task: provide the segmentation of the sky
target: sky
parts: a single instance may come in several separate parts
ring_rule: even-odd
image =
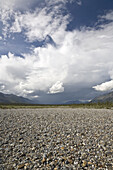
[[[113,85],[113,0],[39,0],[0,0],[0,91],[4,93],[13,94],[29,98],[38,102],[39,103],[56,104],[64,103],[71,100],[80,100],[84,101],[93,99],[95,97],[113,90]]]

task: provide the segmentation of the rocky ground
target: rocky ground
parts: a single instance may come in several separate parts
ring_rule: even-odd
[[[112,130],[113,120],[113,110],[103,109],[99,110],[93,109],[85,109],[57,108],[43,109],[8,109],[0,110],[0,170],[26,169],[53,170],[79,170],[86,169],[91,170],[95,169],[112,170],[113,168],[113,163],[112,154],[113,150],[112,146],[113,138]]]

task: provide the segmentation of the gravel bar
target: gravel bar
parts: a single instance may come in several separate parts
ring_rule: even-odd
[[[62,108],[44,108],[42,109],[0,109],[0,170],[26,169],[31,170],[69,170],[83,170],[81,169],[96,170],[98,169],[103,170],[113,170],[113,126],[113,110],[105,109],[84,109]]]

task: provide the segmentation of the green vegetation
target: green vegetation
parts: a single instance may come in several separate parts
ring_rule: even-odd
[[[12,109],[25,108],[29,108],[33,109],[38,108],[57,108],[55,107],[62,108],[92,108],[99,109],[103,108],[108,109],[112,109],[113,107],[113,103],[109,102],[105,102],[107,103],[95,103],[79,104],[71,104],[61,105],[63,104],[59,105],[47,105],[41,104],[43,105],[39,104],[41,105],[37,104],[0,104],[0,108],[3,109]]]

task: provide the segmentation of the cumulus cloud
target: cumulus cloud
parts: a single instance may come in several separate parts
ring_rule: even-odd
[[[93,87],[95,90],[100,91],[108,91],[113,89],[113,80],[106,82],[99,85]]]
[[[59,12],[57,8],[48,13],[48,8],[46,7],[42,9],[37,8],[35,11],[36,12],[28,12],[24,14],[21,14],[21,13],[15,16],[15,21],[10,29],[10,32],[15,33],[19,33],[23,31],[21,30],[25,30],[25,34],[28,40],[31,42],[38,40],[41,41],[45,39],[47,35],[48,35],[54,38],[54,35],[59,34],[59,37],[61,33],[60,32],[66,28],[68,21],[67,22],[68,15],[63,17],[61,13],[60,15]],[[57,12],[57,16],[56,14]]]
[[[60,35],[61,37],[60,30],[65,30],[67,25],[69,22],[69,15],[62,16],[64,15],[62,14],[65,7],[65,5],[64,4],[68,1],[63,0],[55,1],[50,1],[46,0],[44,1],[46,5],[47,6],[36,6],[38,7],[34,10],[25,10],[21,12],[18,10],[16,10],[16,11],[11,8],[0,8],[0,19],[2,22],[4,27],[3,28],[3,33],[4,37],[9,36],[10,36],[11,33],[21,33],[22,31],[26,31],[24,32],[28,40],[31,42],[38,40],[41,41],[45,39],[47,35],[53,36],[51,35],[56,35],[56,31],[60,38]],[[5,1],[2,1],[3,7],[10,3],[11,4],[15,4],[19,7],[18,3],[23,5],[23,7],[26,0],[25,0],[20,3],[20,1],[16,0],[12,0],[11,2],[9,1],[6,3],[3,2]],[[39,4],[42,2],[39,0]]]
[[[61,62],[60,58],[56,64],[52,55],[51,45],[49,48],[48,46],[48,52],[50,49],[50,57],[49,55],[45,55],[47,49],[43,48],[44,49],[38,48],[36,48],[33,53],[32,55],[25,55],[25,57],[23,58],[12,55],[14,54],[9,53],[8,56],[4,55],[1,56],[0,61],[0,78],[1,90],[6,93],[13,93],[19,95],[21,95],[25,97],[29,94],[31,94],[36,91],[43,91],[47,92],[52,85],[53,84],[58,80],[63,80],[66,76],[67,71],[66,70],[65,66],[61,67]],[[40,53],[40,55],[37,54]],[[53,50],[55,53],[54,49]],[[3,87],[4,84],[4,89]]]
[[[34,48],[31,54],[23,54],[24,58],[18,57],[10,53],[6,56],[2,55],[0,59],[0,84],[4,86],[4,90],[2,87],[2,91],[7,92],[11,92],[20,95],[26,96],[40,90],[41,91],[52,93],[56,93],[65,90],[65,85],[82,86],[86,85],[91,87],[93,84],[101,82],[106,80],[112,74],[110,71],[113,66],[113,52],[112,48],[113,44],[112,29],[112,24],[107,25],[102,29],[97,30],[89,29],[91,30],[84,29],[80,31],[66,32],[64,29],[62,33],[64,37],[61,42],[63,42],[59,46],[55,47],[50,44],[44,47],[40,47]]]
[[[44,39],[47,35],[54,35],[59,38],[61,36],[60,31],[61,29],[62,31],[67,28],[66,27],[70,20],[69,15],[63,16],[63,11],[65,8],[65,4],[68,2],[73,2],[73,0],[37,0],[39,1],[35,0],[34,1],[30,0],[11,0],[3,1],[5,0],[0,0],[0,19],[2,22],[4,27],[3,28],[2,32],[5,38],[9,36],[10,36],[11,31],[13,33],[19,33],[23,31],[21,30],[25,30],[26,37],[27,37],[30,42],[34,41],[38,39],[39,41]],[[31,7],[35,6],[36,3],[37,9],[35,8],[32,12]],[[80,5],[81,1],[80,0],[76,0],[75,2]],[[57,30],[57,35],[56,33]]]
[[[2,55],[0,59],[0,90],[7,93],[13,93],[19,95],[26,96],[30,94],[32,96],[35,92],[40,91],[51,94],[57,93],[65,91],[65,85],[78,87],[86,85],[91,88],[95,83],[105,82],[109,78],[113,79],[111,71],[113,66],[113,22],[106,24],[101,25],[101,29],[87,28],[85,27],[80,30],[66,31],[67,24],[69,23],[69,15],[63,15],[60,9],[62,7],[58,5],[55,6],[53,10],[49,10],[51,6],[49,1],[49,6],[42,9],[38,8],[31,12],[30,11],[21,13],[22,12],[16,12],[13,17],[13,21],[10,28],[9,22],[4,21],[7,26],[6,31],[8,28],[8,34],[21,33],[26,37],[28,41],[33,42],[37,40],[40,41],[44,40],[48,35],[53,39],[57,46],[52,46],[50,43],[45,46],[39,47],[32,47],[31,54],[22,54],[23,58],[10,53],[7,55]],[[11,18],[7,12],[6,17],[8,21]],[[111,17],[112,16],[111,12],[107,15]],[[94,88],[97,90],[100,88],[95,86]],[[5,14],[3,18],[1,19],[5,18]]]
[[[52,94],[60,93],[64,91],[63,83],[59,81],[57,81],[54,85],[53,84],[51,88],[50,86],[49,92],[47,93]]]
[[[101,19],[109,20],[113,21],[113,11],[110,11],[110,12],[103,16],[100,16]]]
[[[14,4],[15,4],[15,0],[11,0],[3,1],[5,0],[0,0],[0,8],[4,9],[8,9],[13,8]]]
[[[96,90],[99,91],[109,91],[113,89],[113,71],[112,66],[113,68],[113,64],[112,61],[110,65],[109,63],[109,69],[108,73],[110,77],[111,80],[109,81],[107,81],[98,85],[92,87]]]

